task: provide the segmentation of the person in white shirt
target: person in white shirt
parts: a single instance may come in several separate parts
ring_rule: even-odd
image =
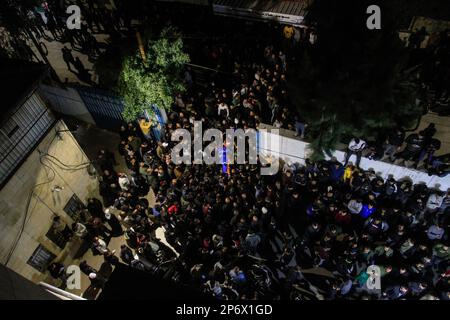
[[[432,193],[428,198],[426,205],[426,209],[430,211],[434,212],[438,211],[442,204],[444,199],[444,197],[436,193]]]
[[[367,145],[365,141],[358,138],[355,138],[350,141],[347,150],[345,157],[345,160],[344,167],[346,166],[350,158],[353,154],[355,154],[357,158],[356,163],[356,167],[360,168],[359,167],[362,155],[362,151],[366,148]]]
[[[124,191],[128,191],[130,187],[130,181],[127,176],[127,175],[123,173],[119,173],[119,177],[118,181],[119,185],[123,192]]]
[[[72,226],[72,229],[75,235],[81,238],[87,237],[88,233],[86,226],[79,222],[78,223],[74,223]]]
[[[105,241],[102,239],[98,237],[96,237],[95,236],[93,245],[96,250],[102,254],[109,252],[109,250]]]
[[[273,124],[274,127],[277,128],[281,128],[282,126],[282,122],[277,119],[276,119],[274,123]]]
[[[218,106],[218,115],[224,117],[228,118],[229,114],[229,109],[227,104],[223,102],[221,102]]]
[[[431,223],[436,216],[436,215],[440,208],[443,202],[444,198],[444,196],[437,193],[432,193],[428,198],[425,210],[423,214],[424,219],[427,223]]]

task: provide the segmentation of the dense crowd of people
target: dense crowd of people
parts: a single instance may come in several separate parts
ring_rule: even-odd
[[[200,290],[219,299],[287,299],[298,300],[321,299],[450,299],[450,194],[407,180],[383,179],[372,170],[363,170],[358,166],[362,156],[374,159],[409,163],[417,168],[423,166],[431,174],[446,176],[449,172],[449,156],[434,156],[442,143],[434,137],[436,130],[434,125],[406,136],[402,127],[382,135],[375,142],[356,137],[350,141],[344,164],[333,158],[316,162],[306,159],[303,164],[286,165],[275,176],[260,176],[260,165],[232,165],[225,173],[221,165],[176,165],[171,162],[172,134],[175,129],[184,128],[192,131],[194,121],[202,121],[204,129],[257,128],[261,122],[295,131],[297,136],[304,138],[307,125],[289,99],[286,75],[290,63],[284,50],[265,45],[255,48],[223,45],[202,46],[201,59],[219,71],[202,89],[195,85],[195,74],[188,68],[185,75],[187,93],[178,95],[158,140],[152,133],[151,125],[145,119],[123,126],[120,131],[119,155],[125,160],[127,171],[116,172],[117,162],[112,151],[100,150],[96,163],[101,176],[100,193],[102,200],[90,198],[78,221],[72,225],[71,235],[83,239],[82,253],[90,249],[97,255],[103,255],[106,264],[117,265],[121,261],[130,266]],[[73,67],[89,83],[90,78],[80,61],[73,58],[70,50],[80,50],[94,58],[99,54],[98,44],[92,34],[102,31],[118,32],[131,22],[114,14],[122,11],[85,10],[93,16],[85,16],[83,29],[69,31],[64,27],[66,15],[51,2],[29,13],[37,35],[47,37],[45,30],[56,40],[70,43],[71,49],[64,47],[62,54],[69,70]],[[83,259],[79,268],[91,280],[93,287],[103,288],[108,279]],[[367,268],[374,265],[378,267],[376,277],[380,278],[381,288],[369,289],[366,285],[373,275]],[[125,240],[119,252],[108,249],[109,239],[123,236]],[[49,269],[55,278],[64,277],[63,266],[55,262]],[[303,36],[308,46],[313,46],[317,36],[313,32]],[[232,71],[224,82],[224,69]],[[357,156],[355,164],[350,162],[352,154]]]
[[[155,149],[139,133],[139,129],[130,124],[122,133],[128,142],[121,149],[132,174],[114,173],[113,158],[103,151],[100,156],[103,172],[102,193],[107,215],[102,208],[100,201],[92,200],[88,206],[89,213],[99,221],[88,227],[94,249],[111,259],[112,254],[101,237],[110,237],[112,230],[103,226],[116,214],[126,232],[127,245],[122,246],[121,254],[122,262],[150,271],[170,261],[172,269],[163,273],[171,279],[200,288],[220,299],[286,298],[303,299],[320,296],[325,299],[352,298],[418,299],[423,298],[448,299],[450,286],[449,214],[450,195],[407,180],[381,179],[374,171],[363,171],[348,163],[346,167],[334,159],[314,163],[307,160],[304,165],[287,166],[275,176],[260,176],[258,166],[244,165],[233,167],[229,175],[222,173],[220,166],[175,166],[169,160],[171,146],[160,142]],[[380,266],[381,292],[370,292],[364,287],[369,275],[366,268],[371,265]],[[165,236],[169,245],[177,252],[176,258],[172,250],[155,238],[155,230],[162,226],[165,230]],[[327,269],[329,274],[311,278],[304,270]],[[150,206],[146,198],[150,187],[155,192],[155,204]]]
[[[194,37],[193,42],[187,37],[185,44],[194,62],[211,68],[217,71],[205,92],[192,91],[183,103],[189,106],[196,104],[195,108],[188,107],[189,112],[194,109],[194,116],[211,119],[215,113],[221,113],[221,117],[233,124],[244,113],[249,113],[249,125],[260,122],[295,131],[297,136],[305,138],[307,123],[288,99],[286,77],[289,63],[288,58],[301,57],[298,53],[314,46],[317,36],[313,28],[300,29],[287,26],[276,28],[264,28],[265,32],[272,32],[266,37],[251,33],[244,36],[228,24],[222,27],[216,26],[217,30],[209,34],[207,30],[195,30],[199,27],[180,21],[175,21],[187,32],[204,34],[204,40]],[[176,15],[191,14],[186,8],[177,13],[170,12],[170,7],[156,9],[153,4],[145,5],[138,13],[126,7],[123,1],[115,1],[115,9],[89,0],[76,2],[83,14],[81,29],[67,29],[66,24],[68,16],[65,2],[45,1],[21,13],[28,19],[31,32],[39,39],[55,40],[67,44],[61,49],[62,57],[69,71],[74,72],[85,83],[92,84],[92,76],[79,58],[73,55],[74,50],[87,55],[91,61],[96,60],[101,52],[102,44],[96,40],[95,34],[106,33],[110,35],[111,39],[124,36],[127,30],[131,30],[131,17],[136,15],[145,20],[151,12],[157,14],[151,23],[156,24],[176,20]],[[360,154],[376,160],[386,160],[413,166],[417,169],[426,171],[431,175],[446,176],[450,171],[450,154],[436,155],[441,147],[441,141],[434,137],[436,129],[432,123],[426,130],[405,136],[404,128],[398,128],[389,133],[382,131],[378,137],[372,137]],[[426,37],[431,35],[423,28],[412,33],[407,45],[415,49],[411,61],[421,61],[423,55],[428,57],[421,67],[420,76],[423,88],[420,99],[432,111],[437,104],[440,111],[448,109],[448,91],[445,85],[448,81],[448,30],[434,35],[429,39],[427,49],[421,49]],[[194,72],[188,68],[186,75],[186,82],[192,85],[197,80]],[[277,39],[277,43],[284,50],[274,50],[273,46],[265,46]],[[239,107],[234,103],[241,95],[246,97]],[[212,102],[215,98],[220,100],[218,110]],[[229,82],[240,84],[230,89]],[[207,21],[203,12],[201,19]],[[251,39],[252,45],[246,43]]]
[[[236,65],[236,75],[230,87],[222,87],[213,83],[203,91],[191,86],[185,94],[177,97],[161,135],[161,141],[157,141],[145,119],[122,127],[120,131],[121,142],[118,151],[125,161],[129,173],[115,171],[116,160],[112,152],[101,150],[96,163],[102,173],[100,193],[104,200],[90,199],[87,208],[87,223],[81,221],[74,225],[74,230],[96,254],[103,254],[107,263],[118,264],[119,258],[108,247],[108,239],[124,234],[126,241],[118,254],[123,263],[173,281],[199,289],[219,299],[441,299],[450,299],[450,249],[449,228],[450,192],[445,193],[408,180],[382,179],[375,171],[359,169],[359,160],[367,142],[355,137],[349,144],[348,156],[343,164],[334,159],[315,162],[306,159],[304,164],[286,165],[275,176],[260,176],[260,165],[231,165],[226,173],[220,165],[175,165],[171,160],[171,150],[175,143],[170,138],[176,128],[185,128],[192,132],[194,120],[202,120],[205,128],[212,127],[220,129],[257,127],[261,118],[270,117],[295,127],[291,116],[284,100],[283,72],[286,67],[282,54],[269,47],[264,50],[264,63]],[[406,149],[400,149],[405,135],[400,130],[390,135],[382,152],[383,156],[408,160],[423,154],[423,149],[412,150],[408,146],[416,136],[431,139],[434,133],[432,126],[406,140]],[[106,280],[83,260],[82,268],[96,286],[103,286]],[[377,291],[366,287],[372,276],[367,267],[376,265],[381,287]],[[355,165],[349,161],[354,153],[358,157]],[[271,101],[280,104],[275,113]],[[164,239],[155,235],[163,229]]]

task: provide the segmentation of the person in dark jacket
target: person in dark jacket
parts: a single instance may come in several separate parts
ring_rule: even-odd
[[[425,145],[417,159],[415,163],[415,167],[417,168],[421,162],[422,161],[423,161],[428,164],[431,163],[435,152],[441,148],[441,141],[437,139],[433,138],[430,138],[425,144]]]
[[[109,209],[105,209],[105,214],[104,212],[105,218],[105,222],[107,222],[111,228],[111,236],[113,237],[117,237],[122,235],[123,233],[122,225],[121,224],[117,217],[116,217],[114,213],[111,212],[111,209],[107,208]]]
[[[125,245],[121,245],[120,256],[123,262],[129,265],[130,265],[132,260],[134,260],[133,254],[131,249],[127,246]]]
[[[97,270],[93,268],[93,267],[88,264],[86,260],[82,260],[79,265],[81,272],[82,272],[86,275],[89,276],[89,274],[98,272],[97,271]]]
[[[395,285],[397,286],[394,286],[387,288],[383,294],[383,297],[388,300],[396,300],[404,298],[408,293],[409,291],[407,287],[405,286]]]
[[[57,262],[53,262],[47,268],[53,278],[56,279],[62,278],[65,274],[65,266],[62,264]]]
[[[95,198],[89,198],[88,201],[87,208],[90,214],[94,217],[95,217],[99,218],[103,220],[104,218],[103,206],[100,200]]]
[[[419,299],[424,296],[427,292],[428,286],[425,282],[410,282],[408,283],[409,295],[414,299]]]
[[[388,158],[391,162],[395,161],[395,156],[393,155],[397,152],[399,152],[405,138],[405,133],[403,129],[399,127],[398,128],[391,132],[388,136],[385,143],[384,148],[384,155],[383,159]]]
[[[343,165],[339,162],[336,161],[335,163],[334,161],[330,167],[331,177],[334,182],[338,182],[342,180],[344,173],[345,169]]]
[[[113,252],[105,252],[104,254],[104,258],[105,262],[109,263],[111,265],[116,266],[119,262],[119,258],[116,256],[115,256]]]
[[[418,133],[414,133],[408,136],[406,140],[407,145],[406,146],[404,150],[394,156],[397,158],[400,158],[405,161],[414,160],[416,160],[419,156],[425,145],[425,138],[424,133],[425,132],[421,131]]]
[[[91,281],[91,285],[95,288],[103,289],[107,281],[107,280],[104,276],[97,272],[92,272],[89,274],[89,278]]]

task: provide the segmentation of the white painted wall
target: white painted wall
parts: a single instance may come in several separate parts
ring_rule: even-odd
[[[259,146],[261,152],[267,155],[278,156],[288,163],[299,163],[303,164],[309,153],[308,147],[309,143],[267,131],[260,131]],[[445,191],[450,188],[450,174],[446,177],[430,176],[427,173],[381,161],[370,160],[363,157],[359,166],[366,170],[371,168],[375,170],[381,177],[386,178],[391,174],[396,180],[408,177],[415,183],[425,183],[428,187],[435,188]],[[335,151],[333,155],[339,162],[344,162],[345,153],[342,151]],[[357,157],[353,155],[350,159],[354,164]]]

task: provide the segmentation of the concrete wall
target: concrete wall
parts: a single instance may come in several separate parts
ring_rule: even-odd
[[[63,251],[45,236],[51,226],[54,213],[60,216],[63,221],[70,225],[74,221],[62,210],[74,193],[85,203],[87,198],[93,196],[98,196],[98,182],[96,178],[89,175],[87,169],[75,170],[70,171],[62,169],[43,158],[43,162],[51,168],[43,166],[40,162],[40,152],[48,153],[68,165],[74,165],[85,163],[89,161],[70,132],[59,132],[61,139],[56,136],[56,131],[68,130],[63,121],[58,121],[44,138],[36,149],[32,152],[10,180],[0,191],[0,263],[5,264],[7,256],[20,231],[24,218],[29,195],[34,189],[34,195],[31,199],[25,226],[22,235],[14,252],[6,266],[33,282],[43,281],[52,282],[47,274],[41,273],[26,263],[40,243],[57,256],[56,260],[63,260],[69,255],[68,246]],[[55,184],[64,188],[59,193],[51,191]],[[35,187],[37,183],[43,183],[42,185]]]
[[[44,85],[40,85],[39,92],[41,97],[48,101],[51,108],[55,111],[65,115],[72,116],[76,118],[85,122],[90,123],[95,125],[95,122],[85,105],[77,90],[70,88],[61,88],[50,86]]]
[[[286,136],[282,130],[279,136],[269,131],[260,131],[259,146],[262,153],[283,159],[287,163],[303,163],[311,151],[308,149],[309,143],[302,141],[298,139]],[[393,175],[394,178],[398,180],[406,177],[410,178],[414,183],[425,183],[428,187],[435,188],[445,191],[450,188],[450,175],[446,177],[430,176],[427,173],[381,161],[370,160],[366,158],[361,159],[360,167],[366,170],[372,168],[384,178],[388,178],[389,175]],[[335,151],[333,155],[339,162],[344,162],[345,153],[342,151]],[[356,159],[354,155],[349,159],[354,163]]]

